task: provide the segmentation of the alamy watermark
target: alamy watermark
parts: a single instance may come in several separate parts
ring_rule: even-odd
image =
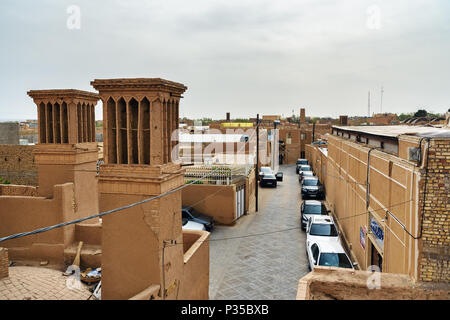
[[[373,290],[377,290],[381,289],[381,271],[379,267],[375,265],[372,265],[368,267],[367,271],[373,272],[372,273],[367,279],[367,283],[366,281],[367,287],[368,289]]]
[[[77,5],[71,5],[67,7],[66,11],[69,16],[68,17],[66,23],[67,28],[70,30],[77,30],[81,29],[81,10],[79,6]]]
[[[377,30],[381,29],[382,26],[381,21],[381,10],[379,6],[377,5],[372,5],[367,8],[366,14],[367,12],[367,19],[366,24],[367,28],[373,30]]]

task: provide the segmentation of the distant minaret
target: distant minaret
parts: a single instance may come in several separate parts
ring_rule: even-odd
[[[370,117],[371,116],[370,111],[370,90],[368,93],[368,117]]]

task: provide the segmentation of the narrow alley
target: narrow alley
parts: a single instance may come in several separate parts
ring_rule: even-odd
[[[298,280],[309,272],[305,246],[305,234],[300,228],[300,214],[299,210],[301,198],[298,177],[295,171],[295,165],[284,165],[279,168],[284,174],[283,182],[278,183],[277,188],[259,188],[259,212],[243,217],[232,227],[218,226],[211,235],[210,250],[210,299],[254,300],[261,299],[295,299],[298,287]]]

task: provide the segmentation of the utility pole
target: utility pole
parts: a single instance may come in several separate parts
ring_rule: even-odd
[[[259,120],[259,114],[257,114],[257,121],[256,126],[257,124],[256,131],[256,159],[255,178],[255,207],[257,213],[258,211],[258,191],[259,171]]]
[[[315,126],[316,122],[314,120],[313,124],[312,133],[312,142],[314,142],[315,138]]]
[[[381,87],[381,92],[380,107],[380,113],[382,113],[383,96],[384,90],[382,85]]]

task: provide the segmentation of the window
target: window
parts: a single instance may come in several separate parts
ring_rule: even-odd
[[[291,138],[291,133],[287,133],[286,142],[286,144],[291,144],[292,136]]]
[[[310,235],[317,236],[327,236],[334,237],[338,236],[338,233],[335,227],[335,225],[331,224],[319,224],[315,223],[311,225],[310,234]]]
[[[317,264],[319,253],[319,249],[317,244],[313,244],[311,248],[312,256],[315,264]]]
[[[301,135],[301,140],[305,140],[306,139],[306,135],[307,134],[303,133]]]
[[[319,205],[306,205],[304,208],[304,214],[321,214],[322,212],[322,207],[319,203]]]
[[[319,265],[322,266],[331,266],[345,268],[352,268],[352,265],[347,257],[345,253],[322,253],[320,257]]]
[[[306,186],[317,186],[318,184],[318,180],[316,179],[306,179],[303,181],[303,185]]]

